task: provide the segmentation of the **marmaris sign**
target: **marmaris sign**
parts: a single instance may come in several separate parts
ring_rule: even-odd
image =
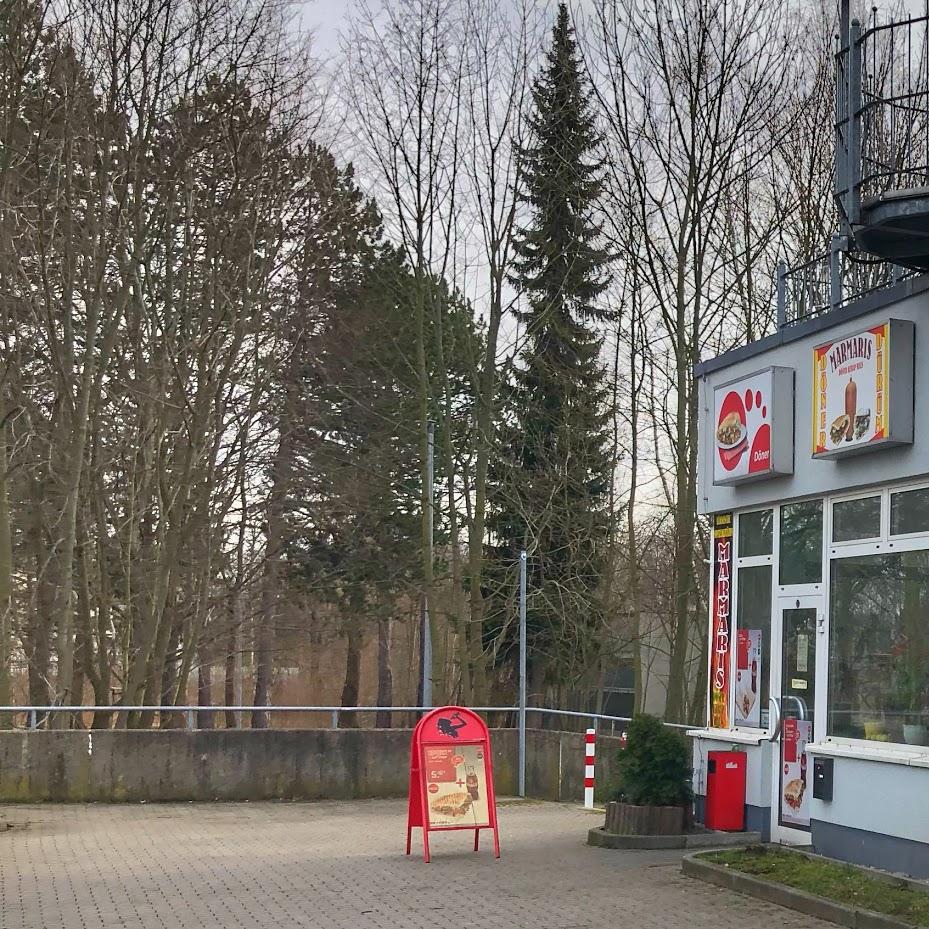
[[[910,443],[913,436],[913,325],[910,321],[889,320],[878,325],[820,345],[814,349],[813,392],[812,453],[814,458],[833,458],[844,457],[883,447]]]

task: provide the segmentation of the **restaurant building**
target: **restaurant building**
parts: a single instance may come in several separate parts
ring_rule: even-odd
[[[694,781],[699,819],[706,795],[708,751],[733,749],[747,754],[746,826],[771,841],[812,846],[819,854],[929,878],[929,274],[929,168],[924,147],[921,161],[880,174],[877,157],[867,148],[878,129],[867,123],[882,105],[897,106],[860,78],[860,63],[895,24],[862,29],[844,8],[838,63],[837,192],[842,225],[828,256],[778,276],[778,329],[774,334],[697,365],[700,411],[698,509],[711,518],[708,726],[694,731]],[[928,112],[926,88],[912,83],[906,106]],[[925,18],[898,25],[910,31],[928,27]]]

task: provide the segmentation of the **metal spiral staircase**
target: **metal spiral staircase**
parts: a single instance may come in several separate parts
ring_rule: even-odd
[[[836,192],[842,229],[851,246],[878,257],[915,270],[929,270],[929,14],[880,25],[876,21],[865,31],[858,20],[849,20],[849,0],[842,0],[840,16],[841,46],[837,54],[836,91]]]
[[[828,253],[794,269],[779,268],[777,287],[778,324],[780,328],[836,308],[851,300],[929,270],[929,0],[924,0],[924,14],[894,22],[878,23],[876,7],[866,27],[850,16],[850,0],[840,0],[840,31],[836,56],[835,191],[840,226]]]

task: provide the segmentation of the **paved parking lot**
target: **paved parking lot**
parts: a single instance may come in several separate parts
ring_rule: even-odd
[[[586,830],[598,820],[581,810],[549,803],[504,803],[500,809],[502,859],[494,861],[489,845],[475,856],[467,833],[446,833],[432,838],[433,863],[403,855],[406,806],[402,801],[363,801],[350,803],[183,804],[118,806],[10,806],[0,812],[15,828],[0,833],[0,928],[5,929],[267,929],[283,927],[377,929],[581,929],[617,926],[623,929],[826,929],[824,923],[687,879],[680,874],[678,853],[629,853],[585,847]]]

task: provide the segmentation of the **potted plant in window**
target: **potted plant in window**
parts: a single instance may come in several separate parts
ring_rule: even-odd
[[[927,714],[927,698],[929,694],[929,658],[924,658],[918,655],[908,655],[906,660],[896,670],[897,681],[896,694],[898,703],[904,710],[903,737],[905,742],[910,745],[929,746],[929,728],[926,724]]]
[[[625,835],[681,835],[691,828],[691,772],[687,742],[675,731],[665,726],[656,717],[640,714],[633,719],[628,728],[626,747],[620,750],[618,758],[618,786],[614,792],[614,799],[607,804],[605,831]]]

